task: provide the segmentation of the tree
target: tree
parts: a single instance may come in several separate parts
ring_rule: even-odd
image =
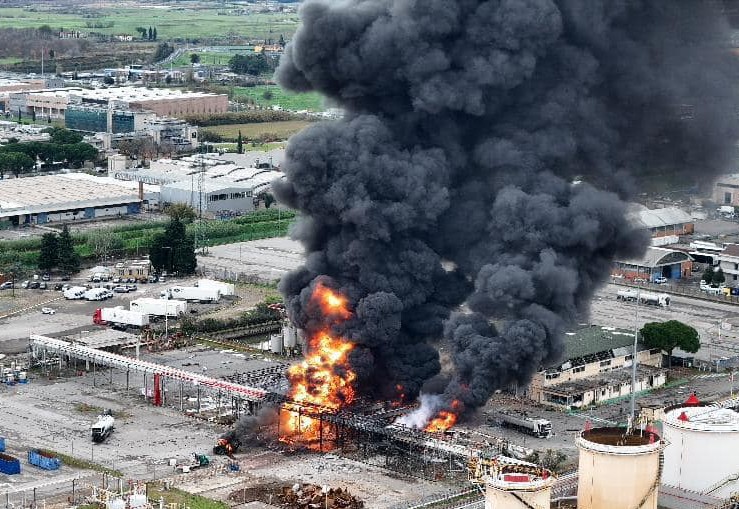
[[[148,32],[146,28],[144,27],[136,27],[136,31],[140,33],[141,39],[147,39],[148,35]]]
[[[58,239],[56,233],[46,233],[42,235],[38,264],[39,269],[45,272],[51,272],[52,269],[58,265]]]
[[[153,31],[151,25],[148,29],[148,40],[153,40]]]
[[[702,275],[702,279],[706,282],[705,283],[709,285],[713,283],[714,274],[713,267],[709,265],[706,269]]]
[[[73,241],[67,225],[65,223],[58,239],[58,266],[64,274],[70,275],[76,273],[80,270],[80,261],[79,256],[74,250]]]
[[[241,74],[248,74],[258,76],[270,72],[274,68],[267,59],[264,54],[260,53],[258,54],[242,55],[238,54],[233,56],[229,61],[229,66],[233,72]]]
[[[120,237],[120,236],[107,229],[97,229],[99,230],[94,230],[87,234],[87,244],[92,247],[93,254],[103,262],[111,256],[113,252],[124,248],[124,242]]]
[[[51,143],[63,145],[66,144],[75,144],[83,141],[83,136],[73,131],[60,127],[52,127],[50,128],[44,129],[44,132],[49,133],[51,138]]]
[[[151,243],[149,258],[155,272],[159,273],[164,270],[181,275],[194,274],[197,264],[193,238],[187,235],[184,224],[176,217],[170,220],[164,232],[155,236]]]
[[[724,283],[725,281],[725,276],[723,270],[719,266],[719,269],[714,273],[713,278],[713,284],[719,285]]]
[[[34,166],[34,162],[33,158],[26,154],[21,152],[8,152],[4,153],[0,153],[0,173],[4,178],[5,171],[10,171],[17,177],[22,173],[29,172]]]
[[[192,222],[197,216],[195,210],[190,206],[186,204],[182,203],[174,203],[165,208],[164,212],[172,219],[176,219],[186,224]]]
[[[155,26],[153,29],[153,35],[152,40],[155,41],[157,40],[157,30]]]
[[[237,152],[238,154],[242,154],[244,153],[243,146],[243,139],[241,131],[239,129],[238,133],[237,144]]]
[[[91,161],[97,159],[98,155],[98,150],[93,146],[87,143],[74,143],[76,144],[65,145],[63,148],[63,153],[64,157],[72,167],[79,167],[86,161]]]
[[[286,40],[285,42],[284,35],[282,34],[280,34],[280,36],[278,44],[284,48],[285,44],[286,46]]]
[[[640,332],[644,341],[645,345],[651,348],[658,348],[666,352],[668,356],[668,366],[671,366],[671,360],[672,352],[676,347],[686,352],[693,353],[697,352],[700,347],[700,342],[698,332],[694,328],[675,320],[671,320],[666,322],[651,322],[644,325]]]
[[[190,56],[190,60],[191,64],[196,64],[200,63],[200,55],[199,55],[196,53],[192,53]]]

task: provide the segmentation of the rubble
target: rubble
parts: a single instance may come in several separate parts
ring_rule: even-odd
[[[291,486],[279,485],[274,483],[236,490],[229,495],[229,500],[241,503],[256,501],[264,502],[277,507],[293,509],[364,509],[364,502],[349,493],[348,489],[338,488],[333,488],[311,484],[302,484],[297,483]]]

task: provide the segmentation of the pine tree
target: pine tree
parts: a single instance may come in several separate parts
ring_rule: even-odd
[[[69,275],[76,273],[80,270],[80,262],[79,257],[74,250],[72,237],[66,224],[65,223],[58,239],[58,266],[64,274]]]
[[[243,139],[241,131],[239,129],[238,133],[237,144],[237,153],[239,154],[243,154]]]
[[[151,25],[148,29],[148,40],[153,40],[153,31]]]
[[[156,41],[157,39],[157,30],[155,26],[153,29],[153,36],[152,40]]]
[[[160,272],[165,271],[182,275],[194,274],[197,263],[193,238],[187,235],[184,224],[177,217],[173,217],[162,234],[156,236],[153,240],[150,249],[150,261],[155,271]]]
[[[56,233],[46,233],[42,235],[38,264],[39,269],[45,272],[50,272],[58,263],[58,239]]]

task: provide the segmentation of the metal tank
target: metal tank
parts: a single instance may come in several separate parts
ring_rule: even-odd
[[[282,334],[272,334],[270,337],[270,351],[275,354],[281,354],[283,350],[283,338]]]
[[[723,499],[728,497],[739,490],[739,455],[734,453],[739,442],[739,414],[733,408],[739,401],[732,401],[723,406],[703,406],[679,407],[667,411],[663,420],[663,435],[666,443],[664,472],[662,482],[666,485]]]
[[[499,455],[492,458],[486,458],[478,457],[471,460],[470,468],[472,475],[472,481],[485,486],[485,509],[529,509],[534,508],[549,509],[551,499],[551,489],[556,479],[549,470],[534,464]]]
[[[291,324],[288,324],[283,327],[284,344],[285,348],[292,348],[296,347],[297,343],[297,334],[298,336],[297,328]]]
[[[655,433],[636,430],[629,432],[624,428],[610,427],[582,431],[576,441],[579,451],[579,472],[577,502],[577,509],[657,509],[657,504],[661,470],[660,459],[663,443]]]

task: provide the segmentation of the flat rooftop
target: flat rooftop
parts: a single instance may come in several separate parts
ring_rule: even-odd
[[[72,208],[96,207],[138,202],[138,193],[122,186],[96,181],[78,178],[71,174],[58,174],[41,176],[0,180],[0,217],[43,212],[50,212]]]
[[[216,94],[201,92],[194,92],[163,88],[129,87],[113,87],[109,88],[89,89],[76,88],[47,90],[31,92],[28,96],[39,97],[69,97],[73,96],[98,101],[113,100],[127,102],[138,102],[206,98],[219,96]]]

